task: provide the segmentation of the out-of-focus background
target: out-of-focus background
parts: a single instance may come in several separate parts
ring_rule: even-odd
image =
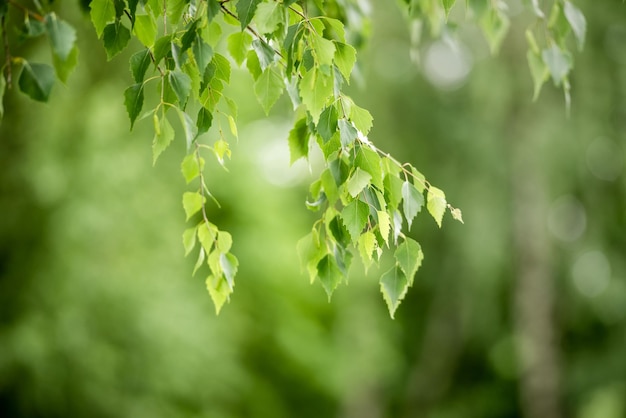
[[[310,285],[297,260],[296,241],[308,232],[315,217],[303,205],[311,175],[304,163],[290,168],[286,138],[292,120],[287,99],[280,102],[268,119],[250,96],[251,81],[244,72],[236,73],[230,91],[240,102],[240,135],[226,174],[217,166],[208,167],[208,182],[223,206],[210,214],[218,226],[232,232],[240,265],[235,294],[217,318],[202,277],[190,277],[195,259],[185,258],[180,236],[185,226],[180,194],[187,189],[179,169],[185,142],[177,140],[152,168],[150,123],[140,121],[131,135],[121,92],[130,82],[127,53],[109,62],[86,17],[81,16],[73,3],[62,4],[67,17],[80,33],[80,65],[65,87],[57,84],[49,105],[34,103],[14,90],[5,97],[5,117],[0,129],[0,417],[343,417],[348,418],[427,417],[624,418],[626,414],[626,9],[622,1],[576,1],[589,20],[585,51],[575,54],[571,116],[567,117],[562,93],[548,83],[535,104],[525,56],[524,15],[518,17],[498,56],[492,57],[478,31],[466,28],[461,43],[423,42],[418,63],[410,58],[409,30],[395,3],[374,0],[371,40],[361,57],[360,81],[350,89],[357,103],[371,111],[376,122],[369,139],[396,156],[415,165],[463,211],[464,226],[447,216],[441,231],[426,214],[418,217],[411,233],[422,245],[426,258],[408,295],[391,321],[379,291],[375,267],[366,275],[356,262],[348,286],[340,286],[329,303],[320,284]],[[28,44],[30,55],[44,54],[45,48]],[[520,10],[516,2],[510,2],[512,15]]]

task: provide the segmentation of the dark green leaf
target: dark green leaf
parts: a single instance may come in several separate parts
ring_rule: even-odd
[[[400,267],[396,265],[382,276],[380,280],[381,290],[384,299],[387,304],[389,312],[391,317],[394,318],[395,312],[401,301],[406,294],[409,286],[407,278]]]
[[[119,22],[108,24],[104,29],[103,34],[103,38],[108,60],[112,59],[116,55],[122,51],[127,45],[131,36],[130,31],[118,21]]]
[[[153,50],[155,65],[159,64],[162,59],[171,53],[171,45],[172,39],[171,35],[166,35],[159,38],[155,43]]]
[[[142,83],[137,83],[127,88],[124,93],[126,109],[131,123],[131,131],[137,117],[142,110],[144,98],[143,85]]]
[[[337,158],[330,161],[329,166],[331,172],[335,180],[337,186],[340,186],[347,180],[349,172],[349,168],[347,164],[341,158]]]
[[[297,246],[297,251],[303,271],[305,268],[309,274],[311,283],[314,281],[317,274],[317,266],[319,262],[325,255],[325,248],[320,244],[319,237],[317,230],[313,229],[313,231],[298,241]]]
[[[78,63],[78,48],[75,46],[72,50],[65,61],[61,60],[55,53],[53,56],[53,64],[58,78],[64,83],[66,82],[70,74]]]
[[[46,64],[32,63],[25,61],[18,81],[18,84],[21,91],[26,94],[34,100],[44,102],[48,101],[51,91],[55,81],[55,73],[52,67]]]
[[[335,216],[328,224],[328,228],[329,234],[340,247],[346,248],[350,243],[350,235],[344,225],[339,216]]]
[[[329,106],[321,113],[319,121],[317,127],[317,131],[324,141],[325,142],[329,141],[334,134],[337,130],[337,112],[335,106]]]
[[[257,6],[262,0],[239,0],[236,5],[236,9],[237,13],[240,23],[242,32],[248,26],[252,19],[256,10]]]
[[[193,42],[198,39],[198,30],[197,28],[199,20],[193,20],[187,27],[186,31],[181,38],[181,52],[184,52],[192,46]]]
[[[309,147],[308,145],[310,136],[307,124],[306,118],[302,118],[295,123],[294,128],[290,131],[288,139],[291,161],[292,164],[301,157],[307,157]]]
[[[130,67],[133,78],[136,83],[140,83],[143,82],[145,74],[149,66],[151,61],[150,54],[150,50],[146,48],[132,55],[130,59]]]
[[[218,0],[208,0],[206,1],[207,5],[207,15],[209,22],[211,22],[215,16],[216,17],[220,12],[220,4]]]
[[[76,32],[74,28],[66,22],[57,18],[56,13],[51,13],[45,16],[45,23],[54,54],[62,61],[66,61],[67,60],[75,45],[76,37]]]
[[[211,112],[207,108],[201,107],[198,113],[196,125],[197,127],[197,135],[201,135],[209,130],[212,124],[213,117]]]
[[[181,106],[184,108],[188,97],[191,91],[191,80],[188,75],[184,73],[179,70],[169,71],[168,77],[170,85],[176,95]]]
[[[333,292],[342,281],[342,274],[338,267],[336,260],[332,255],[328,254],[321,259],[317,265],[317,273],[321,283],[328,296],[329,302]]]
[[[360,200],[355,199],[345,206],[341,213],[342,220],[352,239],[352,243],[356,243],[367,222],[369,214],[369,206]]]

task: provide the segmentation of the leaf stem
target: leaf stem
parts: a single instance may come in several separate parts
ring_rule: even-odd
[[[18,3],[14,0],[8,0],[8,3],[15,7],[19,9],[30,16],[31,17],[41,22],[45,22],[45,19],[41,14],[37,13]]]

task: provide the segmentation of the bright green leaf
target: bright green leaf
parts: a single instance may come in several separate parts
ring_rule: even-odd
[[[311,115],[313,123],[317,124],[321,113],[327,101],[333,94],[333,86],[332,77],[329,77],[314,69],[305,74],[303,78],[300,81],[299,88],[300,96],[302,99],[302,103],[306,105],[307,109]]]
[[[219,314],[223,306],[229,299],[229,297],[232,292],[228,286],[225,279],[222,276],[218,277],[211,275],[206,279],[206,286],[208,291],[215,306],[216,314]]]
[[[406,219],[410,230],[412,221],[419,212],[424,202],[424,197],[417,189],[413,184],[408,181],[405,181],[402,186],[403,210]]]
[[[24,60],[22,70],[18,82],[19,87],[22,92],[28,95],[31,99],[42,102],[47,102],[49,98],[51,91],[55,81],[55,72],[48,64],[30,63]]]
[[[218,53],[215,53],[211,62],[215,67],[215,77],[227,83],[231,82],[230,81],[231,69],[230,64],[227,58],[222,55]]]
[[[184,177],[187,184],[199,176],[201,171],[204,169],[204,160],[202,157],[198,157],[195,152],[187,155],[183,160],[181,164],[181,171]]]
[[[142,110],[144,98],[143,83],[137,83],[127,88],[124,93],[125,101],[124,101],[129,118],[130,119],[131,129],[133,128],[135,120]]]
[[[378,222],[379,230],[380,234],[387,245],[388,243],[388,239],[391,227],[391,222],[389,214],[385,211],[377,211]]]
[[[355,197],[369,184],[372,177],[371,174],[358,167],[348,181],[347,186],[348,191],[351,196]]]
[[[443,0],[444,10],[445,8],[446,17],[448,16],[451,9],[455,3],[456,0]]]
[[[252,76],[254,80],[258,79],[262,72],[262,71],[258,57],[255,51],[249,50],[247,54],[246,67]]]
[[[461,210],[457,208],[451,208],[450,211],[453,218],[454,219],[462,223],[464,223]]]
[[[159,128],[155,133],[152,147],[153,151],[153,166],[156,162],[161,153],[170,145],[173,140],[175,136],[175,131],[166,117],[163,117],[158,124]]]
[[[381,190],[384,188],[382,170],[382,164],[381,159],[375,151],[364,145],[361,145],[356,152],[355,165],[367,172],[372,176],[371,182]]]
[[[306,270],[309,274],[311,284],[314,281],[318,273],[317,266],[320,261],[325,255],[324,249],[319,241],[319,237],[316,230],[314,230],[298,241],[297,246],[297,250],[301,265],[303,270]]]
[[[327,169],[323,171],[320,178],[322,187],[326,195],[326,197],[330,205],[334,205],[337,200],[339,196],[338,189],[330,169]]]
[[[239,264],[237,258],[233,254],[229,253],[220,254],[220,260],[221,268],[223,272],[230,290],[232,291],[234,287],[234,278],[237,273]]]
[[[219,162],[223,167],[224,163],[224,157],[231,158],[231,151],[227,142],[220,138],[214,143],[213,148],[215,154]]]
[[[198,226],[197,231],[198,239],[206,253],[210,253],[212,248],[215,243],[215,239],[216,239],[218,231],[214,224],[204,222]]]
[[[368,134],[373,125],[373,118],[367,110],[360,107],[352,103],[350,110],[350,119],[354,124],[359,131],[364,135]]]
[[[92,0],[90,3],[91,12],[90,13],[91,19],[94,25],[97,34],[99,38],[101,37],[104,29],[107,24],[114,21],[116,16],[115,6],[113,0]]]
[[[435,220],[439,227],[441,227],[443,216],[447,207],[447,202],[443,191],[433,186],[428,189],[427,198],[427,208],[429,212]]]
[[[186,220],[188,220],[195,214],[201,210],[204,204],[206,199],[200,193],[196,192],[185,192],[183,195],[183,207],[185,211],[186,215]]]
[[[307,124],[306,118],[302,118],[297,121],[289,134],[288,141],[290,153],[290,163],[292,164],[300,158],[308,156],[309,144],[309,136],[310,136]]]
[[[358,199],[354,199],[349,204],[345,206],[341,213],[341,217],[344,225],[350,234],[353,243],[356,243],[359,236],[360,236],[363,229],[367,224],[369,213],[369,208],[368,204]]]
[[[358,239],[358,247],[361,258],[366,269],[371,265],[372,261],[372,254],[376,247],[376,238],[373,232],[367,231],[360,235]]]
[[[194,139],[197,137],[197,128],[192,119],[189,115],[180,109],[176,108],[185,136],[187,148],[187,150],[190,150]]]
[[[399,244],[394,253],[397,264],[403,271],[410,287],[412,285],[414,276],[420,266],[423,259],[423,255],[420,244],[407,236],[401,244]]]
[[[280,73],[272,67],[267,67],[262,73],[256,81],[254,85],[254,90],[257,98],[264,110],[266,114],[269,114],[270,109],[281,96],[285,88],[283,79]]]
[[[219,251],[224,254],[229,252],[232,246],[232,238],[231,234],[226,231],[218,231],[217,236],[217,242],[216,246]]]
[[[251,35],[246,32],[236,32],[227,37],[227,47],[230,54],[237,64],[241,66],[245,59],[248,51],[252,43],[252,39]]]
[[[263,2],[258,5],[255,15],[256,19],[255,20],[258,32],[262,34],[266,34],[273,33],[283,21],[284,17],[283,13],[284,7],[281,7],[279,2],[271,1],[273,2]]]
[[[183,243],[185,251],[185,256],[186,256],[192,251],[195,246],[196,242],[197,227],[193,227],[185,230],[183,234]]]
[[[335,44],[331,41],[322,37],[322,36],[315,33],[312,33],[309,38],[309,42],[311,43],[316,59],[317,66],[324,66],[322,65],[332,66],[333,60],[335,53]]]
[[[199,268],[203,265],[205,258],[205,252],[203,248],[200,248],[198,257],[196,263],[195,262],[194,268],[192,272],[192,276],[195,276],[196,273]]]
[[[395,312],[401,301],[406,294],[409,286],[409,283],[404,273],[400,267],[396,265],[388,271],[384,273],[380,280],[381,291],[384,299],[387,304],[389,312],[391,317],[394,318]]]
[[[152,47],[155,42],[157,34],[157,28],[156,23],[154,19],[151,15],[137,15],[135,19],[133,30],[137,38],[144,46],[148,47]]]

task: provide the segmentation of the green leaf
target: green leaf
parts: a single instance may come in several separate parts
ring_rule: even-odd
[[[255,94],[259,102],[267,115],[272,107],[281,96],[284,90],[284,82],[280,73],[272,67],[270,67],[265,69],[255,83],[254,88]]]
[[[317,231],[315,229],[297,242],[297,250],[302,269],[307,271],[309,274],[310,282],[313,283],[317,275],[317,265],[324,256],[326,254],[322,245],[321,245]]]
[[[232,291],[234,287],[234,278],[238,270],[238,260],[233,254],[229,253],[220,254],[220,260],[221,268],[223,272],[230,290]]]
[[[197,128],[197,134],[198,136],[208,131],[212,124],[213,116],[211,112],[207,109],[203,107],[201,107],[198,113],[196,124]]]
[[[195,276],[196,273],[199,268],[203,265],[205,258],[205,250],[202,248],[200,248],[197,261],[196,262],[194,266],[194,268],[192,272],[192,276]]]
[[[190,0],[163,0],[167,2],[166,4],[167,23],[174,26],[178,25],[179,22]]]
[[[493,54],[497,53],[507,33],[510,26],[510,20],[503,12],[494,8],[490,8],[483,17],[480,23],[486,38],[490,46],[491,51]]]
[[[397,175],[391,174],[387,174],[384,179],[384,195],[390,209],[397,209],[401,201],[402,197],[402,187],[403,183],[401,179]]]
[[[66,61],[75,46],[76,38],[76,32],[74,28],[66,22],[57,18],[56,14],[52,12],[45,16],[45,24],[52,47],[53,53],[62,61]]]
[[[307,108],[312,118],[313,123],[317,124],[321,113],[328,99],[333,96],[333,86],[332,77],[327,76],[315,69],[313,69],[305,74],[300,81],[299,88],[300,97],[302,98],[302,102]]]
[[[170,145],[173,140],[175,136],[175,131],[166,117],[163,117],[157,125],[159,128],[155,133],[152,147],[153,153],[153,166],[156,162],[161,153]]]
[[[338,127],[340,134],[340,139],[342,146],[347,147],[355,141],[358,137],[358,133],[356,129],[353,124],[349,122],[345,119],[338,119]]]
[[[249,25],[255,13],[257,6],[262,0],[239,0],[236,5],[236,9],[237,13],[240,23],[242,32]]]
[[[218,0],[208,0],[206,1],[207,5],[207,16],[210,23],[215,17],[219,15],[220,11],[220,4]]]
[[[210,253],[212,248],[215,243],[218,231],[214,224],[203,222],[197,229],[198,239],[206,253]]]
[[[369,111],[358,106],[352,103],[350,110],[350,119],[354,124],[357,129],[364,135],[368,134],[373,125],[373,118]]]
[[[327,253],[319,262],[317,265],[317,274],[323,287],[327,294],[329,302],[334,291],[341,282],[342,278],[342,274],[334,257]]]
[[[339,196],[338,189],[330,169],[327,169],[323,171],[320,177],[322,187],[326,195],[327,200],[331,206],[336,202]]]
[[[350,234],[353,243],[356,243],[364,227],[366,226],[369,214],[369,208],[368,204],[358,199],[354,199],[349,204],[345,206],[341,213],[341,217],[344,225]]]
[[[55,54],[53,54],[53,64],[58,78],[65,84],[70,74],[78,63],[78,47],[74,46],[66,60],[62,60]]]
[[[382,170],[382,164],[381,159],[376,152],[364,145],[358,148],[355,160],[355,165],[367,172],[372,176],[372,183],[381,190],[384,188]]]
[[[378,222],[379,230],[381,236],[387,245],[388,243],[388,239],[391,228],[391,224],[390,215],[385,211],[377,211]]]
[[[183,243],[185,251],[185,256],[186,256],[192,251],[195,246],[196,242],[197,227],[193,227],[185,230],[183,234]]]
[[[420,244],[407,236],[404,241],[395,249],[394,256],[398,265],[402,270],[408,281],[408,285],[411,286],[413,282],[413,278],[420,266],[423,259],[423,255]]]
[[[536,54],[530,49],[527,53],[527,57],[529,65],[530,71],[534,86],[533,101],[538,98],[542,87],[545,82],[548,78],[550,73],[546,65],[540,56]]]
[[[225,280],[222,276],[218,277],[212,276],[214,275],[209,275],[206,280],[206,286],[208,291],[215,306],[216,314],[219,314],[223,306],[229,299],[229,297],[232,292],[229,287]]]
[[[247,54],[246,67],[252,76],[255,81],[258,79],[262,72],[262,71],[258,57],[255,51],[249,50]]]
[[[154,45],[153,50],[155,65],[159,64],[162,59],[171,53],[172,35],[165,35],[156,40]]]
[[[187,155],[183,160],[181,164],[181,171],[184,177],[187,184],[199,176],[201,171],[204,169],[204,159],[200,157],[198,158],[195,152]]]
[[[130,67],[133,78],[136,83],[142,83],[144,79],[147,70],[149,66],[151,61],[150,54],[150,50],[146,48],[132,55],[130,59]]]
[[[193,141],[197,136],[197,128],[190,116],[186,113],[180,109],[176,108],[185,136],[187,146],[187,150],[191,149],[191,144],[192,146]]]
[[[410,230],[412,221],[419,212],[424,203],[424,199],[423,195],[419,192],[415,186],[408,181],[405,181],[402,186],[403,210],[406,219]]]
[[[324,141],[325,142],[329,141],[334,134],[337,130],[337,112],[335,106],[327,106],[321,114],[317,126],[317,131]]]
[[[323,65],[332,66],[333,60],[335,53],[335,44],[331,41],[322,37],[322,36],[315,33],[312,33],[309,38],[309,41],[312,46],[316,59],[316,63],[321,66]]]
[[[447,18],[451,9],[455,3],[456,0],[443,0],[444,10],[445,8],[446,18]]]
[[[237,64],[241,66],[245,59],[248,51],[252,42],[252,37],[246,32],[236,32],[227,37],[227,47],[230,54]]]
[[[114,22],[116,15],[115,6],[113,0],[92,0],[90,3],[91,10],[90,15],[96,31],[98,38],[100,38],[106,25],[110,22]]]
[[[6,85],[6,82],[3,71],[0,71],[0,122],[2,121],[4,113],[3,97],[4,97]]]
[[[356,52],[355,48],[348,44],[343,43],[339,42],[335,42],[335,51],[334,60],[335,64],[345,79],[349,82],[351,73],[353,68],[356,61]]]
[[[396,265],[384,274],[383,275],[380,280],[381,291],[384,299],[387,304],[391,318],[394,318],[395,312],[401,301],[403,299],[407,292],[409,284],[407,279],[404,273],[400,267]]]
[[[213,49],[200,37],[198,37],[192,46],[192,51],[200,74],[204,74],[205,69],[211,60],[213,56]]]
[[[309,146],[308,145],[310,136],[307,124],[306,118],[302,118],[297,121],[289,134],[288,141],[290,153],[290,163],[292,164],[300,158],[309,156],[308,155]]]
[[[196,192],[185,192],[183,195],[183,207],[185,211],[186,215],[186,220],[188,220],[195,214],[201,210],[204,204],[206,199],[200,193]]]
[[[215,53],[211,62],[215,67],[215,77],[220,80],[224,81],[226,83],[230,82],[231,69],[230,64],[227,58],[222,55],[218,53]]]
[[[357,167],[355,171],[348,181],[347,186],[348,191],[351,196],[355,198],[365,187],[369,184],[372,177],[371,174]]]
[[[42,102],[47,102],[56,78],[54,70],[48,64],[30,63],[24,60],[22,70],[18,82],[19,87],[22,92],[28,95],[31,99]]]
[[[168,77],[169,83],[177,97],[180,104],[183,108],[185,106],[187,99],[191,91],[191,81],[190,77],[186,74],[179,70],[174,70],[169,72]]]
[[[273,48],[270,45],[263,41],[256,38],[252,43],[253,48],[257,55],[261,69],[264,70],[277,60],[277,55]]]
[[[280,2],[263,2],[258,5],[255,14],[256,19],[255,20],[258,33],[265,34],[273,33],[283,21],[284,18],[283,13],[284,7],[281,7]]]
[[[229,252],[232,246],[232,238],[231,234],[226,231],[218,231],[217,236],[217,242],[216,246],[219,251],[224,254]]]
[[[219,163],[223,166],[224,164],[224,158],[226,155],[229,159],[231,156],[231,151],[227,142],[220,138],[220,139],[215,142],[213,146],[213,149]]]
[[[435,220],[439,227],[441,227],[443,215],[444,215],[447,206],[447,202],[443,191],[433,186],[428,189],[427,198],[427,208],[429,212]]]
[[[125,101],[124,101],[131,125],[130,128],[132,130],[135,120],[142,110],[144,98],[143,83],[137,83],[127,88],[124,93]]]
[[[372,261],[372,254],[376,247],[376,238],[373,232],[367,231],[358,237],[358,249],[364,265],[366,269],[371,265]]]
[[[564,14],[572,29],[576,38],[579,50],[583,49],[586,33],[587,23],[584,14],[575,6],[571,2],[566,0],[564,3]]]
[[[555,44],[553,43],[550,48],[544,49],[542,53],[542,57],[544,62],[547,66],[552,76],[554,83],[558,86],[560,85],[571,69],[571,61],[570,57]]]
[[[104,28],[103,35],[103,40],[107,55],[107,59],[110,60],[124,49],[127,45],[131,37],[130,31],[118,21],[118,22],[109,24]]]
[[[156,23],[154,19],[151,15],[136,15],[133,30],[137,38],[144,46],[148,47],[152,47],[155,43],[156,38],[157,34],[157,28]]]

